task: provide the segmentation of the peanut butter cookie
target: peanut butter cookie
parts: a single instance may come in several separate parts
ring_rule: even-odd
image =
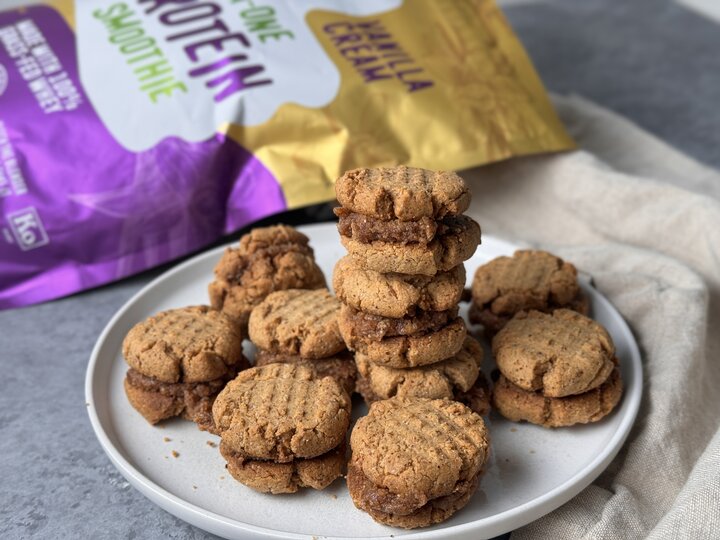
[[[364,339],[379,341],[385,337],[406,336],[436,332],[456,319],[458,315],[458,310],[456,306],[445,311],[428,311],[418,310],[411,316],[396,318],[384,317],[360,311],[343,304],[338,317],[338,324],[343,334]]]
[[[350,418],[350,400],[344,389],[331,377],[318,378],[311,368],[301,365],[276,363],[245,370],[226,386],[217,398],[213,407],[213,417],[218,431],[226,448],[245,459],[272,460],[281,463],[288,463],[297,458],[314,458],[333,450],[344,440]]]
[[[291,355],[276,353],[271,353],[260,348],[255,355],[254,362],[254,366],[260,366],[277,363],[301,364],[311,368],[315,371],[319,378],[327,376],[334,378],[346,391],[351,396],[355,390],[355,384],[357,376],[357,370],[353,355],[348,351],[343,351],[327,358],[313,359],[307,359],[297,355]]]
[[[264,350],[275,353],[299,355],[305,358],[322,358],[331,356],[345,349],[345,345],[339,331],[337,319],[341,304],[327,289],[301,290],[296,289],[272,293],[252,311],[248,326],[251,341]]]
[[[410,368],[435,363],[453,356],[461,349],[467,333],[464,321],[461,317],[456,317],[447,324],[433,331],[375,339],[371,336],[365,336],[357,333],[354,326],[340,323],[340,331],[349,349],[361,354],[376,364],[397,368]]]
[[[460,214],[468,208],[470,200],[470,192],[463,179],[453,172],[433,171],[403,166],[388,168],[363,168],[347,171],[336,181],[336,196],[341,205],[351,211],[384,220],[398,219],[404,221],[419,220],[425,217],[436,219]]]
[[[363,355],[357,354],[356,359],[359,375],[365,380],[364,387],[370,391],[368,395],[362,394],[368,402],[394,397],[421,397],[435,399],[444,398],[453,399],[456,391],[467,391],[473,386],[478,377],[483,355],[482,347],[476,340],[468,336],[459,352],[451,358],[429,365],[414,368],[400,369],[375,364]]]
[[[335,266],[333,278],[333,287],[338,298],[344,303],[367,314],[371,314],[393,318],[398,318],[414,315],[416,310],[437,311],[445,311],[455,307],[461,298],[466,277],[464,266],[458,265],[445,272],[439,272],[434,276],[412,275],[396,273],[382,273],[365,268],[351,256],[344,256]]]
[[[546,397],[563,397],[583,393],[599,386],[605,381],[613,370],[616,362],[614,344],[608,332],[598,323],[572,310],[559,309],[550,314],[534,311],[519,313],[494,337],[492,343],[493,353],[499,370],[514,384],[527,391],[541,391]]]
[[[366,243],[360,241],[353,237],[341,235],[340,238],[343,245],[359,264],[368,269],[380,272],[390,272],[433,276],[440,272],[448,271],[471,257],[480,243],[481,233],[479,225],[466,215],[446,218],[438,224],[438,230],[434,239],[429,244],[413,243],[405,244],[381,241]]]
[[[225,443],[221,441],[220,448],[221,455],[227,460],[227,470],[237,481],[257,491],[274,494],[289,493],[296,493],[298,489],[306,487],[321,490],[326,488],[336,479],[342,476],[346,463],[344,442],[333,450],[314,458],[304,459],[296,459],[290,462],[282,463],[271,461],[247,459],[233,450]]]
[[[250,366],[242,353],[242,336],[233,321],[221,313],[202,305],[164,311],[135,325],[125,337],[122,348],[125,359],[131,367],[124,382],[125,391],[132,406],[152,424],[171,417],[180,416],[195,421],[202,430],[213,430],[210,412],[215,396],[237,372]]]
[[[558,308],[569,308],[584,314],[588,314],[589,306],[588,300],[579,287],[577,280],[577,272],[574,266],[547,252],[536,250],[519,250],[511,257],[499,257],[478,268],[473,279],[472,290],[473,303],[470,312],[470,322],[482,324],[490,337],[499,331],[516,313],[533,309],[548,312]]]
[[[272,227],[257,228],[242,236],[238,248],[228,248],[215,268],[215,279],[208,287],[211,304],[214,308],[224,312],[236,320],[242,331],[246,332],[248,319],[253,308],[257,305],[269,294],[275,291],[290,289],[318,289],[326,286],[325,277],[315,262],[312,248],[308,244],[308,237],[291,227],[284,225],[277,225]]]

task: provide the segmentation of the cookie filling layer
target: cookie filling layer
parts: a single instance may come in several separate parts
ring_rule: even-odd
[[[345,444],[343,443],[334,449],[316,458],[304,459],[296,459],[287,463],[280,463],[269,461],[248,459],[229,448],[227,444],[221,442],[220,447],[221,454],[227,462],[227,469],[236,480],[259,492],[276,494],[283,493],[294,493],[300,488],[307,487],[319,490],[326,488],[336,479],[342,475],[345,467]]]
[[[379,241],[404,244],[409,243],[429,243],[435,236],[438,229],[438,222],[429,217],[424,217],[414,221],[384,220],[353,212],[343,207],[334,208],[334,213],[339,217],[338,228],[340,234],[350,237],[364,243]]]
[[[156,423],[162,420],[176,416],[180,416],[197,423],[200,429],[215,432],[212,414],[212,407],[214,400],[227,383],[237,375],[239,366],[229,368],[224,377],[206,382],[182,383],[167,383],[142,374],[132,368],[127,372],[125,382],[127,393],[132,405],[151,423]]]
[[[223,389],[227,381],[231,380],[236,376],[238,372],[237,368],[229,367],[227,375],[221,378],[205,382],[183,383],[169,383],[160,381],[154,378],[142,374],[133,368],[130,368],[127,373],[127,378],[130,384],[135,387],[147,392],[155,392],[167,397],[184,397],[187,393],[198,398],[214,396]]]
[[[400,318],[389,318],[360,311],[348,306],[343,306],[340,316],[353,328],[353,333],[366,339],[378,341],[386,337],[405,336],[431,333],[440,330],[456,318],[458,313],[458,308],[436,312],[416,310],[413,316]]]
[[[491,337],[498,332],[514,317],[515,313],[503,314],[497,314],[490,307],[492,303],[488,303],[481,306],[474,303],[470,305],[469,316],[470,321],[475,324],[483,324],[487,335]],[[570,309],[579,313],[587,316],[589,312],[589,298],[580,290],[576,296],[568,304],[562,305],[555,303],[550,304],[539,308],[530,306],[526,309],[532,309],[546,313],[551,313],[557,309]]]
[[[446,509],[452,508],[456,502],[471,491],[475,491],[479,482],[480,474],[468,480],[458,481],[452,490],[446,495],[429,500],[424,494],[414,491],[410,485],[407,492],[400,494],[394,493],[387,489],[376,485],[364,474],[360,468],[351,462],[348,466],[348,486],[354,501],[360,508],[371,513],[375,517],[380,514],[410,517],[429,508]]]
[[[352,353],[348,351],[344,351],[328,358],[318,359],[306,359],[298,355],[293,355],[278,353],[273,353],[259,348],[255,356],[255,366],[261,366],[274,363],[301,363],[310,367],[321,377],[329,376],[335,379],[346,391],[350,396],[354,391],[357,374],[357,370]]]

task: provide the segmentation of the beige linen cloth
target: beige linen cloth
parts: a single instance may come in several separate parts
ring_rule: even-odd
[[[643,538],[720,538],[720,257],[720,173],[690,159],[620,117],[579,98],[555,98],[560,114],[582,150],[559,155],[514,160],[465,172],[474,192],[470,214],[481,223],[484,233],[530,243],[554,251],[594,277],[594,283],[620,311],[636,335],[643,356],[644,393],[638,419],[618,456],[593,484],[561,508],[512,534],[512,539]]]

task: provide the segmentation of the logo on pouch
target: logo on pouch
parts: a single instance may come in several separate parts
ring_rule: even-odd
[[[5,67],[1,64],[0,65],[0,96],[2,96],[6,89],[8,85],[8,73]]]
[[[48,244],[49,240],[41,220],[35,208],[29,207],[8,214],[7,219],[16,240],[21,250],[26,251]]]

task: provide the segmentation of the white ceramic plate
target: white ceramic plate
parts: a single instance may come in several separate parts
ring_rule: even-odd
[[[625,387],[622,403],[610,416],[595,425],[549,430],[528,424],[513,424],[493,413],[488,424],[492,440],[492,457],[480,487],[468,506],[444,523],[428,529],[409,531],[382,526],[355,508],[341,479],[324,491],[305,490],[293,495],[272,496],[256,493],[233,480],[224,470],[224,460],[210,443],[217,444],[218,438],[198,430],[193,423],[180,420],[167,421],[160,428],[151,426],[127,403],[122,384],[127,367],[121,356],[121,342],[132,325],[161,310],[208,302],[206,288],[224,247],[200,255],[161,275],[126,303],[106,326],[92,353],[86,377],[86,394],[91,422],[100,443],[112,462],[131,484],[161,508],[198,527],[227,538],[400,538],[486,538],[507,532],[539,518],[574,497],[605,469],[622,445],[632,425],[639,406],[642,384],[641,362],[637,345],[626,323],[610,303],[590,285],[582,284],[592,301],[593,316],[608,329],[615,341]],[[330,280],[334,264],[344,253],[334,223],[300,227],[310,238],[318,262]],[[486,236],[474,257],[466,263],[469,282],[478,266],[497,256],[512,253],[516,246]],[[492,366],[486,353],[485,372],[489,374]],[[365,408],[356,402],[356,414],[364,414]]]

